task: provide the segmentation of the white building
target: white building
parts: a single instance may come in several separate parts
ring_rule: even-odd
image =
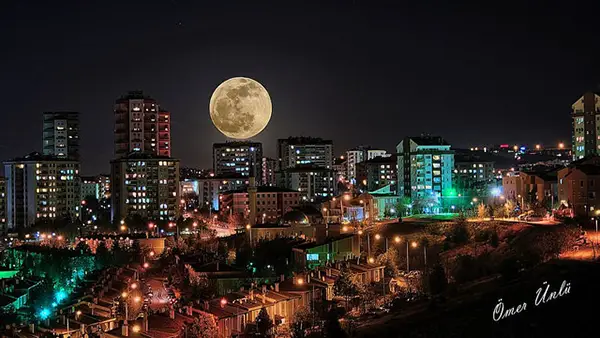
[[[113,221],[119,221],[130,215],[136,214],[152,220],[174,220],[180,215],[179,182],[179,160],[164,156],[157,156],[141,153],[133,153],[126,157],[111,161],[111,176],[112,188],[111,195],[112,217]]]
[[[445,192],[452,188],[452,179],[454,164],[454,153],[450,145],[445,140],[440,137],[424,136],[418,137],[408,137],[403,140],[397,145],[398,181],[398,191],[399,195],[409,197],[413,200],[434,197],[443,197]]]
[[[346,156],[346,161],[347,177],[349,180],[356,179],[357,173],[356,166],[358,163],[378,157],[388,157],[392,155],[387,153],[385,150],[377,149],[371,149],[370,147],[362,146],[347,151]]]
[[[30,226],[40,219],[55,219],[61,217],[68,217],[75,219],[79,217],[80,197],[79,162],[53,156],[32,153],[24,157],[4,162],[4,168],[6,180],[6,208],[7,228],[12,229]]]
[[[283,170],[301,165],[309,165],[331,169],[333,166],[333,142],[330,140],[325,140],[321,138],[307,137],[290,137],[286,139],[278,139],[277,150],[279,165],[277,170]]]

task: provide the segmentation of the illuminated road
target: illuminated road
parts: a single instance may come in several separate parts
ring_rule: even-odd
[[[168,306],[170,298],[166,289],[164,288],[163,283],[160,279],[155,279],[153,278],[148,281],[152,289],[153,297],[152,295],[151,301],[149,307],[153,310],[159,310],[163,308]]]

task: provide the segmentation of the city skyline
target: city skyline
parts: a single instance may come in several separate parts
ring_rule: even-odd
[[[496,143],[521,143],[555,145],[560,141],[570,144],[570,107],[583,93],[597,87],[598,73],[592,69],[595,46],[577,43],[594,35],[594,29],[575,28],[562,13],[568,11],[568,5],[551,5],[536,9],[540,15],[529,22],[525,16],[511,15],[500,9],[492,23],[485,22],[490,12],[483,9],[439,8],[432,10],[418,6],[384,11],[357,1],[343,5],[299,8],[293,14],[275,6],[269,8],[240,6],[225,14],[219,5],[206,6],[180,1],[144,5],[149,18],[160,13],[162,18],[151,26],[128,22],[111,29],[111,22],[140,10],[135,4],[108,2],[101,9],[88,4],[37,5],[13,4],[2,15],[1,31],[18,33],[7,37],[8,52],[1,66],[0,90],[10,122],[0,127],[0,156],[5,160],[43,149],[38,136],[44,111],[75,111],[80,113],[82,173],[89,174],[108,172],[113,153],[113,102],[130,90],[143,90],[172,113],[173,156],[189,167],[211,167],[211,144],[226,141],[211,124],[207,106],[212,92],[221,81],[233,76],[249,76],[263,83],[273,98],[273,117],[270,125],[254,141],[263,142],[266,156],[275,157],[277,139],[292,136],[309,136],[333,139],[336,156],[362,143],[392,151],[402,138],[423,132],[443,136],[454,148]],[[237,28],[220,21],[227,15],[229,20],[255,24],[258,34],[231,39]],[[149,43],[166,53],[136,53]],[[576,46],[568,50],[558,48],[565,43]],[[85,19],[69,20],[80,12]],[[50,27],[48,20],[65,22]],[[481,42],[476,50],[469,47],[473,42]],[[277,22],[277,32],[268,28]],[[245,57],[234,56],[240,50]]]

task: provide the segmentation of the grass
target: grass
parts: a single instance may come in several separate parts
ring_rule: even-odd
[[[458,217],[460,215],[457,213],[441,213],[439,214],[420,214],[412,215],[406,218],[409,219],[421,219],[436,220],[445,221],[452,220]]]

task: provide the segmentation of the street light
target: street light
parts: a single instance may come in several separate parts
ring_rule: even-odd
[[[146,261],[143,265],[144,268],[147,269],[149,268],[149,263],[147,262]]]
[[[136,289],[137,287],[137,283],[132,283],[130,286],[131,289]]]
[[[375,237],[376,240],[378,240],[382,237],[381,236],[380,234],[376,234]]]
[[[396,243],[400,243],[401,241],[401,240],[400,236],[396,236],[394,239],[394,240]]]
[[[126,231],[126,226],[125,225],[121,225],[120,228],[121,231]]]
[[[128,293],[124,291],[124,292],[121,293],[121,297],[124,298],[126,298],[128,295]]]
[[[369,261],[370,264],[373,264],[375,261],[376,260],[372,257],[370,257],[368,261]]]
[[[141,301],[141,297],[137,296],[135,297],[134,298],[134,302],[139,303]]]

